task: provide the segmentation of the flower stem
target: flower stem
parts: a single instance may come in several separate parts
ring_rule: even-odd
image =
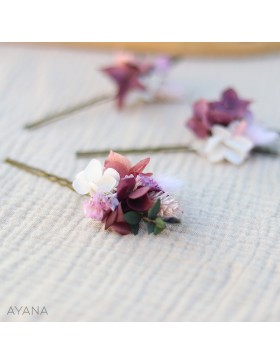
[[[114,95],[103,95],[91,99],[81,103],[75,105],[60,111],[52,113],[43,118],[34,121],[26,124],[24,127],[26,129],[32,129],[37,128],[41,126],[46,125],[50,123],[60,119],[66,116],[76,112],[94,105],[100,104],[111,101],[114,99]]]
[[[153,220],[147,217],[143,217],[143,220],[147,222],[149,222],[155,224],[155,220]]]
[[[31,174],[35,175],[39,177],[42,177],[52,182],[54,182],[64,187],[66,187],[73,191],[72,182],[69,180],[44,171],[44,170],[30,166],[24,163],[19,162],[15,160],[8,158],[6,158],[4,162],[9,164],[15,167]]]
[[[120,154],[137,154],[154,153],[169,152],[167,153],[180,152],[193,152],[195,151],[191,148],[187,146],[180,146],[176,145],[178,146],[167,146],[151,147],[135,149],[114,149],[114,152],[116,152]],[[84,158],[102,156],[109,154],[110,150],[107,149],[103,150],[78,151],[75,155],[79,158]]]
[[[121,154],[136,154],[157,153],[163,153],[161,152],[171,153],[182,152],[180,153],[189,152],[195,152],[195,150],[185,145],[177,145],[173,146],[163,146],[142,148],[122,149],[114,149],[114,152]],[[99,150],[77,151],[75,155],[79,158],[90,158],[102,156],[107,156],[111,150],[105,149],[103,150]],[[273,155],[276,156],[280,155],[280,153],[277,149],[273,149],[266,147],[255,147],[252,151],[253,153]]]

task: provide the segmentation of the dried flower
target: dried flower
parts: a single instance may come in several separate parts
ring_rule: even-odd
[[[128,93],[133,90],[138,90],[145,91],[146,89],[140,79],[144,76],[148,74],[153,68],[153,64],[138,61],[131,55],[127,56],[123,55],[119,57],[114,65],[110,67],[103,68],[102,71],[106,74],[116,83],[117,87],[117,92],[116,97],[119,109],[123,107],[125,98]]]
[[[159,216],[167,218],[172,217],[180,218],[183,213],[183,212],[178,201],[166,192],[162,191],[156,192],[154,191],[150,193],[150,198],[154,201],[155,201],[159,198],[161,203],[160,205]]]
[[[234,164],[239,165],[247,158],[248,154],[253,147],[253,143],[247,137],[239,135],[235,135],[234,130],[230,127],[225,127],[216,125],[212,129],[212,136],[208,138],[204,149],[204,153],[210,162],[216,163],[221,161],[226,160]]]
[[[237,165],[241,164],[248,156],[250,151],[256,146],[262,146],[272,142],[278,137],[277,133],[269,131],[262,127],[256,124],[252,113],[248,108],[251,101],[240,99],[235,90],[231,89],[227,89],[222,93],[221,100],[216,102],[208,102],[202,99],[193,104],[193,116],[186,122],[187,127],[191,130],[194,136],[190,141],[190,145],[194,150],[207,157],[210,162],[218,162],[225,160]]]
[[[102,221],[107,214],[111,211],[114,211],[119,204],[119,202],[117,198],[116,199],[116,194],[110,194],[96,193],[96,194],[89,199],[89,200],[84,203],[84,212],[86,217],[91,218],[98,221]]]
[[[123,155],[111,151],[104,163],[104,169],[99,161],[95,160],[91,161],[84,171],[78,174],[73,183],[73,187],[78,193],[83,194],[91,193],[90,199],[84,203],[84,210],[85,216],[104,223],[106,229],[110,229],[120,234],[125,235],[132,232],[137,235],[141,221],[145,222],[148,228],[148,232],[156,235],[165,229],[166,225],[159,213],[160,211],[171,214],[172,208],[175,213],[175,200],[170,197],[163,198],[164,192],[155,179],[151,177],[152,173],[142,173],[149,162],[151,158],[147,158],[134,165]],[[153,193],[161,193],[161,199],[154,198]],[[179,223],[175,218],[165,222],[172,223]],[[166,204],[161,207],[161,200]]]

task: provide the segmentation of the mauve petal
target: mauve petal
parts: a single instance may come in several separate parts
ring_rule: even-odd
[[[124,214],[122,208],[121,204],[119,204],[117,210],[117,215],[116,222],[125,222]]]
[[[120,177],[126,177],[124,176],[129,175],[129,169],[127,169],[125,165],[121,164],[122,163],[111,161],[113,162],[107,162],[106,165],[106,169],[109,168],[111,168],[115,170],[119,173]]]
[[[237,101],[239,100],[237,93],[234,89],[230,88],[225,90],[224,90],[221,97],[222,102],[224,102],[226,104],[231,105]]]
[[[130,173],[134,174],[138,174],[142,173],[145,168],[149,163],[150,162],[150,158],[149,157],[147,158],[142,160],[132,167],[130,168],[129,173],[130,175]]]
[[[137,199],[127,199],[127,204],[130,209],[134,211],[143,212],[147,211],[148,210],[152,207],[153,203],[151,199],[149,198],[147,194]]]
[[[108,214],[103,221],[105,224],[105,229],[107,229],[113,224],[114,224],[117,218],[117,209],[113,211]]]
[[[201,120],[196,117],[192,117],[194,118],[189,119],[186,124],[187,127],[192,130],[197,137],[203,139],[207,138],[209,135],[209,129],[203,124]]]
[[[111,150],[105,162],[105,167],[107,170],[107,166],[106,163],[109,162],[117,162],[123,165],[128,169],[131,167],[131,161],[130,163],[129,159],[122,155]]]
[[[123,81],[127,75],[127,73],[126,69],[122,66],[113,66],[111,67],[103,68],[101,71],[108,75],[109,77],[119,83]]]
[[[248,107],[251,101],[245,100],[240,99],[238,95],[234,89],[228,89],[223,92],[221,97],[221,101],[215,102],[209,102],[209,111],[208,115],[210,120],[213,124],[218,123],[226,126],[235,119],[240,119],[244,117],[248,112]]]
[[[209,107],[210,107],[208,114],[208,117],[211,124],[220,124],[226,126],[232,121],[235,119],[235,118],[230,111],[219,110],[220,106],[220,103],[218,102],[212,102],[214,103],[209,103]]]
[[[112,230],[121,235],[127,235],[131,233],[130,227],[128,223],[124,222],[117,222],[119,223],[114,223],[114,224],[110,226],[111,230]]]
[[[126,178],[121,180],[117,188],[117,197],[119,201],[126,199],[126,198],[133,189],[136,183],[135,178],[131,177],[130,178]]]
[[[150,189],[150,187],[141,187],[129,194],[129,199],[137,199],[141,197],[142,197],[147,194],[147,193]]]
[[[206,100],[202,99],[194,103],[193,107],[193,111],[197,118],[200,119],[200,120],[205,127],[209,128],[209,124],[208,120],[207,115],[209,108],[208,103]]]

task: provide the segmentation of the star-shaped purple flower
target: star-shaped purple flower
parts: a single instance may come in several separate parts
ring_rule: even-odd
[[[140,90],[145,91],[146,87],[141,83],[140,78],[146,75],[153,69],[153,65],[149,63],[140,62],[133,59],[125,59],[118,62],[113,66],[101,69],[106,74],[116,83],[117,87],[117,95],[116,93],[117,104],[119,108],[123,108],[125,98],[128,93],[133,90]]]
[[[235,120],[239,120],[245,117],[248,111],[248,107],[251,102],[252,101],[240,99],[238,95],[235,90],[231,89],[226,89],[222,94],[221,100],[216,102],[209,102],[209,106],[208,117],[209,120],[212,125],[217,124],[228,125],[231,121]]]
[[[209,102],[203,99],[200,100],[194,103],[193,108],[193,115],[186,123],[187,127],[191,129],[195,133],[197,137],[202,138],[206,138],[211,135],[212,126],[216,125],[216,124],[225,126],[229,125],[233,121],[240,120],[247,116],[250,112],[248,108],[250,101],[240,99],[235,90],[231,89],[226,89],[222,94],[220,101],[213,102]]]

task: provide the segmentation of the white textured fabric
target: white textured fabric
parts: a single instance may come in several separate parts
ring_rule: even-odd
[[[267,156],[253,156],[239,168],[226,163],[213,165],[193,154],[153,154],[150,169],[157,175],[172,175],[185,181],[177,194],[185,211],[182,225],[171,227],[155,238],[142,230],[138,236],[121,237],[113,233],[104,232],[100,225],[84,218],[82,207],[83,197],[57,185],[1,163],[0,258],[0,320],[5,321],[18,320],[85,321],[271,321],[280,319],[280,159]],[[267,127],[280,129],[280,55],[243,59],[193,59],[181,61],[172,69],[170,80],[183,86],[186,91],[185,102],[171,105],[141,105],[119,112],[110,104],[94,107],[36,130],[23,130],[23,124],[64,107],[113,90],[113,86],[97,69],[111,62],[112,54],[6,45],[0,46],[0,105],[1,161],[8,156],[70,179],[86,166],[88,160],[76,159],[74,153],[80,149],[129,147],[185,143],[184,122],[190,114],[190,103],[200,97],[216,98],[225,87],[233,86],[245,97],[255,100],[253,109]],[[46,306],[49,316],[7,315],[9,306]],[[141,157],[131,156],[134,163]]]

